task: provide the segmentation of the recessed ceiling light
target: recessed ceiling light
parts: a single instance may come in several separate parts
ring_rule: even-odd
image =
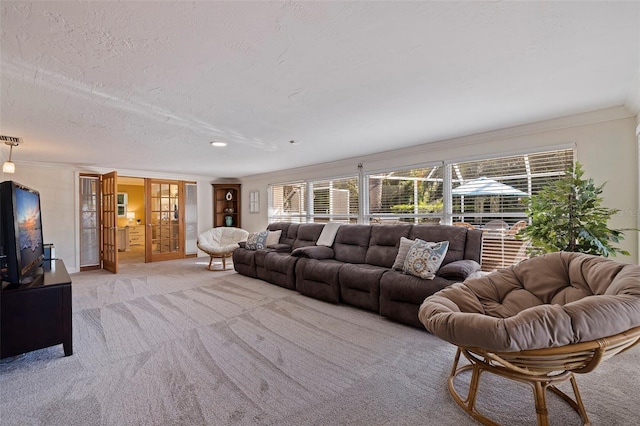
[[[222,141],[214,141],[210,142],[210,144],[215,147],[222,147],[227,146],[227,143]]]

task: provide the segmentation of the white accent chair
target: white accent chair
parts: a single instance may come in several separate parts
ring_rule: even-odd
[[[234,250],[239,247],[239,243],[247,240],[249,232],[243,229],[232,227],[217,227],[208,230],[199,235],[197,241],[197,247],[210,256],[210,261],[208,267],[209,270],[226,270],[226,259],[231,257]],[[214,258],[218,258],[222,260],[222,269],[212,269],[211,266]]]

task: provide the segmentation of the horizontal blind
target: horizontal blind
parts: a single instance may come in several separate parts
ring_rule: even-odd
[[[443,164],[433,166],[386,172],[367,175],[368,199],[368,211],[366,215],[371,223],[406,222],[427,222],[440,223],[443,213]]]
[[[483,229],[483,238],[482,267],[486,272],[512,265],[527,257],[526,244],[515,237],[519,228],[528,225],[527,208],[528,197],[540,191],[546,184],[563,176],[573,162],[574,154],[572,149],[552,151],[456,163],[451,165],[452,199],[452,220],[454,224]]]
[[[313,222],[325,222],[329,221],[351,223],[356,223],[358,218],[359,206],[358,177],[355,176],[336,179],[310,181],[309,186],[313,192],[313,208],[311,216]]]
[[[270,194],[269,223],[280,222],[287,222],[302,223],[307,222],[307,213],[306,209],[307,195],[307,184],[304,182],[294,182],[290,183],[277,185],[270,185],[269,190]]]

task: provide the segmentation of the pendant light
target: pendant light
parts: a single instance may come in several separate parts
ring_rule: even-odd
[[[10,150],[9,159],[3,165],[2,171],[5,173],[11,174],[15,173],[15,163],[12,162],[12,150],[14,146],[18,146],[21,141],[19,138],[2,136],[3,141],[4,140],[5,144],[10,146]]]

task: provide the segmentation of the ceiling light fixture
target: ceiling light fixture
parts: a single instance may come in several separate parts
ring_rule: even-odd
[[[227,143],[222,141],[214,141],[210,142],[210,144],[215,147],[222,147],[227,146]]]
[[[10,146],[10,150],[9,159],[3,165],[2,171],[5,173],[11,174],[15,173],[15,163],[12,162],[12,150],[14,146],[18,146],[21,142],[20,138],[8,136],[0,136],[0,140],[3,140],[5,144]]]

